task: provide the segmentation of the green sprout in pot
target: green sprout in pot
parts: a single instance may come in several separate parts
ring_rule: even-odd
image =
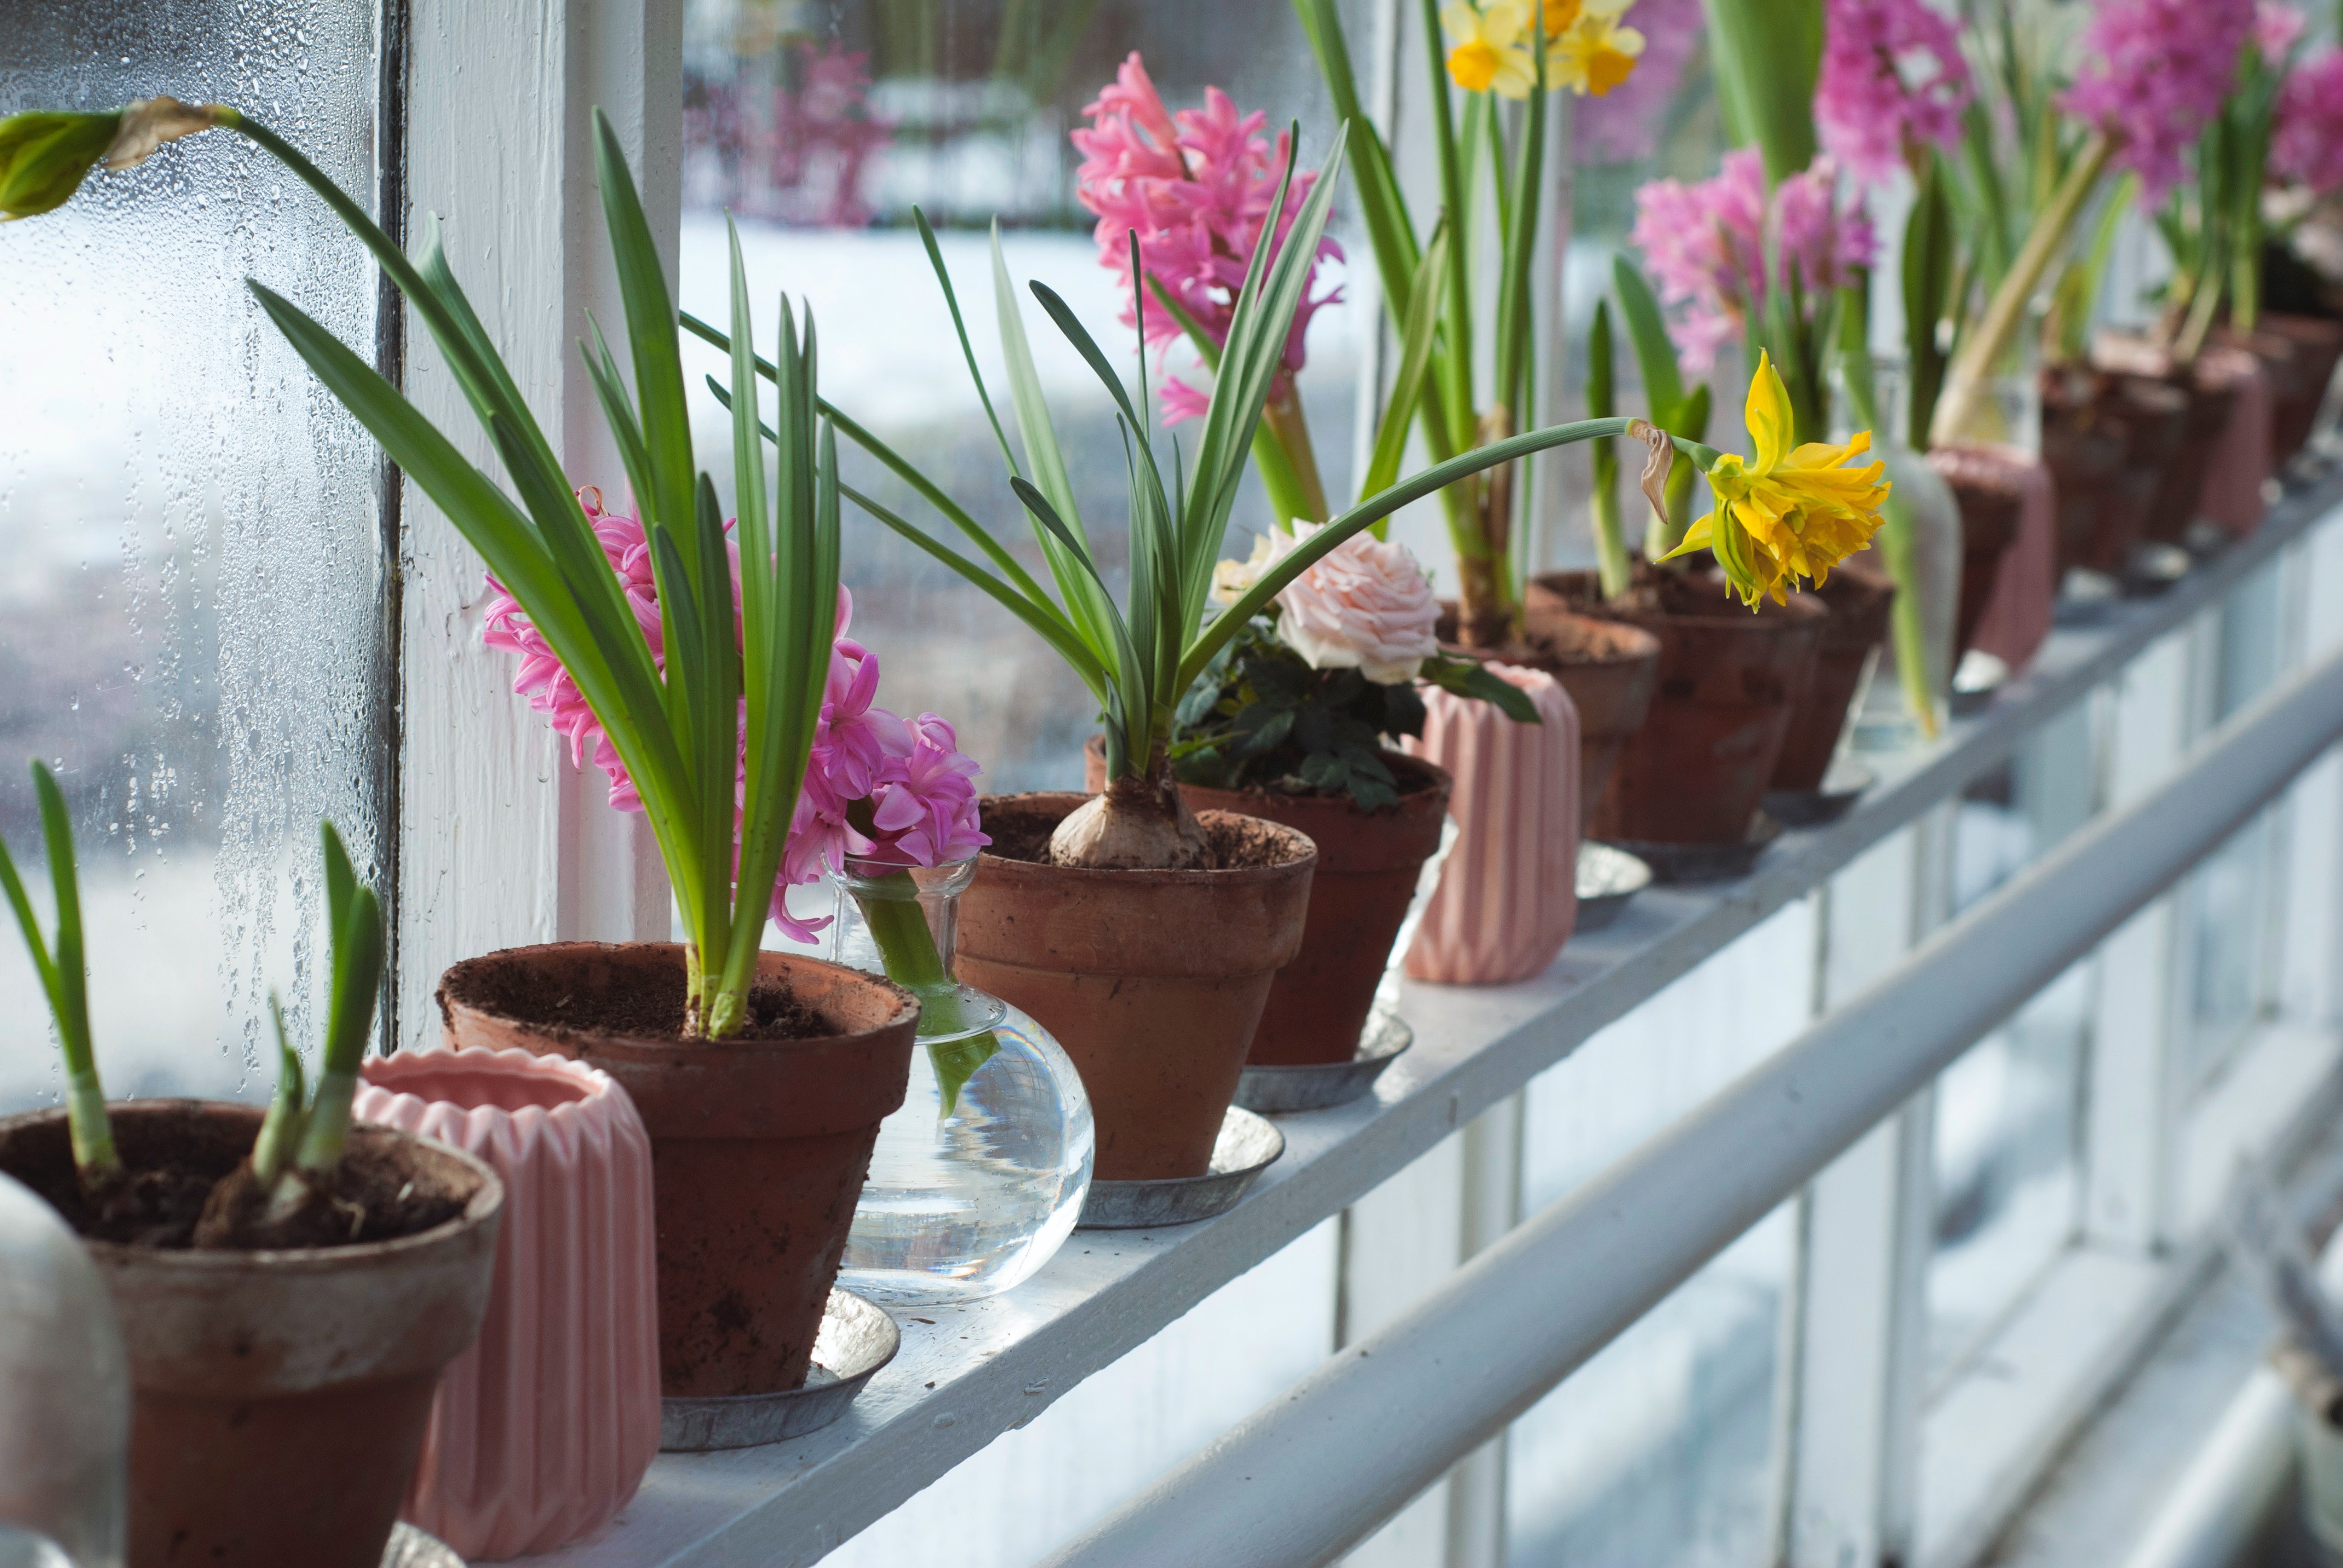
[[[1053,598],[961,504],[864,427],[840,415],[837,427],[905,481],[984,555],[988,568],[850,487],[844,493],[871,515],[985,590],[1051,645],[1083,681],[1104,711],[1108,788],[1059,823],[1049,846],[1052,864],[1095,869],[1204,869],[1209,863],[1203,834],[1180,797],[1170,753],[1178,707],[1217,656],[1298,577],[1355,536],[1403,508],[1483,470],[1573,442],[1630,433],[1643,422],[1614,417],[1536,429],[1476,447],[1381,490],[1301,538],[1215,615],[1208,603],[1222,547],[1263,407],[1328,216],[1342,157],[1341,136],[1272,260],[1272,229],[1264,225],[1238,291],[1192,459],[1175,443],[1167,464],[1153,450],[1143,383],[1134,399],[1109,358],[1056,292],[1035,281],[1031,293],[1097,376],[1115,404],[1127,478],[1131,582],[1123,605],[1113,601],[1090,543],[1031,352],[1018,300],[994,233],[994,295],[1024,460],[1021,464],[974,360],[957,297],[924,216],[918,219],[980,403],[991,422],[1013,491],[1028,514],[1057,592]],[[721,348],[738,341],[687,317],[685,325]],[[1289,155],[1271,211],[1282,210],[1295,163]],[[1145,276],[1141,256],[1133,255],[1132,276]]]
[[[1695,443],[1704,439],[1711,411],[1711,393],[1706,382],[1697,382],[1687,391],[1657,297],[1640,270],[1624,255],[1614,258],[1614,280],[1623,322],[1638,367],[1653,425],[1674,438]],[[1594,442],[1591,515],[1596,540],[1600,585],[1605,599],[1618,599],[1634,585],[1634,567],[1624,535],[1617,492],[1618,461],[1612,439]],[[1653,504],[1642,549],[1645,562],[1660,563],[1675,551],[1691,526],[1690,509],[1695,470],[1691,457],[1678,452],[1671,460],[1661,497]],[[1614,344],[1609,299],[1599,301],[1588,341],[1587,401],[1589,413],[1600,417],[1614,413]]]
[[[362,1059],[372,1032],[385,954],[382,912],[375,890],[359,883],[347,851],[330,822],[320,825],[330,960],[325,1045],[314,1091],[307,1091],[302,1062],[288,1036],[280,1002],[272,992],[270,1010],[278,1055],[278,1084],[248,1161],[213,1188],[195,1232],[200,1247],[298,1244],[309,1235],[353,1231],[365,1210],[336,1195],[336,1179],[347,1137]]]
[[[96,118],[107,126],[40,115],[0,120],[0,204],[14,216],[51,210],[96,166],[128,167],[168,140],[217,126],[256,142],[321,197],[370,251],[429,332],[498,455],[511,493],[473,464],[392,385],[317,322],[256,281],[248,285],[260,305],[318,377],[478,551],[573,678],[640,796],[682,914],[687,977],[684,1037],[722,1039],[746,1028],[762,933],[820,715],[838,592],[838,489],[832,433],[818,411],[815,332],[781,301],[775,356],[777,477],[769,487],[759,444],[748,288],[737,238],[732,250],[730,314],[736,379],[750,387],[732,412],[738,528],[729,536],[709,476],[696,471],[673,297],[615,130],[598,110],[592,127],[596,173],[625,313],[631,388],[597,323],[580,350],[642,517],[658,587],[662,658],[655,657],[554,449],[450,269],[433,219],[411,261],[348,196],[267,126],[230,106],[156,98]]]
[[[76,871],[70,821],[63,796],[49,770],[36,760],[31,766],[56,910],[55,941],[45,940],[21,878],[4,841],[0,841],[0,879],[49,1005],[66,1072],[66,1112],[75,1166],[85,1194],[96,1201],[121,1184],[122,1171],[92,1045]]]

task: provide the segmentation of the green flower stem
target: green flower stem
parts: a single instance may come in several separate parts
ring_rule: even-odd
[[[922,1006],[917,1033],[925,1041],[941,1091],[940,1117],[952,1114],[960,1087],[1001,1048],[991,1030],[970,1034],[974,1022],[965,996],[947,967],[926,920],[914,880],[907,871],[898,871],[878,879],[880,890],[855,896],[889,978],[918,996]]]
[[[1922,597],[1916,578],[1917,520],[1899,490],[1892,489],[1882,508],[1883,525],[1878,537],[1881,550],[1898,591],[1891,607],[1891,633],[1896,651],[1899,681],[1909,709],[1926,738],[1933,742],[1939,735],[1936,698],[1923,615]]]
[[[2056,256],[2105,168],[2114,146],[2105,132],[2094,132],[2027,235],[2021,250],[1950,365],[1930,430],[1931,446],[1950,442],[1971,422],[1989,387],[1994,369],[2019,328],[2026,305]]]
[[[0,843],[0,888],[13,910],[51,1010],[67,1077],[68,1129],[76,1168],[85,1189],[93,1188],[121,1171],[92,1046],[76,868],[69,817],[64,798],[49,770],[35,759],[31,766],[56,910],[55,940],[45,940],[19,874],[4,843]]]

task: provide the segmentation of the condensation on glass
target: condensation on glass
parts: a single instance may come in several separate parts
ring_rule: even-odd
[[[262,317],[243,284],[250,275],[288,297],[369,358],[375,351],[376,273],[359,246],[306,190],[240,137],[216,132],[176,145],[131,174],[100,176],[62,212],[0,228],[0,832],[25,856],[38,836],[25,759],[55,767],[71,805],[82,868],[96,1053],[115,1095],[253,1093],[269,989],[280,988],[301,1027],[312,1017],[319,816],[334,818],[363,867],[384,867],[385,618],[376,450]],[[222,0],[14,0],[0,108],[109,106],[158,91],[252,106],[361,196],[374,188],[377,63],[373,0],[307,0],[261,6]],[[11,924],[0,951],[0,1110],[55,1103],[61,1086],[42,1002]]]

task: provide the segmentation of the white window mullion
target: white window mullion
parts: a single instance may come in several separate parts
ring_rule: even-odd
[[[436,214],[451,266],[575,480],[598,483],[622,500],[626,484],[575,357],[589,307],[615,339],[624,334],[591,171],[590,108],[600,102],[618,121],[670,266],[679,218],[680,0],[413,0],[408,140],[409,237]],[[578,776],[544,720],[510,693],[511,660],[479,645],[485,591],[478,556],[410,483],[405,508],[400,959],[401,1046],[431,1043],[437,1031],[431,993],[447,963],[493,948],[567,937],[666,936],[666,886],[639,824],[610,810],[598,773]],[[469,408],[410,310],[406,384],[415,403],[489,473],[501,472]]]

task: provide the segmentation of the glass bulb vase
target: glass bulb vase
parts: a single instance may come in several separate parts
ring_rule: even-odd
[[[840,1284],[880,1301],[901,1305],[963,1302],[1009,1290],[1041,1267],[1072,1231],[1091,1181],[1094,1144],[1091,1108],[1075,1067],[1053,1037],[1024,1011],[951,979],[957,901],[975,876],[973,859],[930,868],[850,858],[834,879],[838,903],[830,954],[836,962],[884,974],[920,997],[922,1010],[904,1104],[882,1123],[844,1252]]]

